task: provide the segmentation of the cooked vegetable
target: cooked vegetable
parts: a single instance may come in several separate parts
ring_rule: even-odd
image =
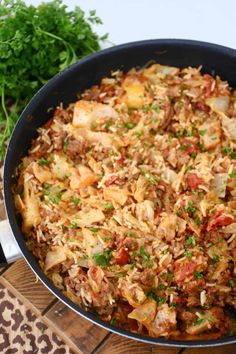
[[[68,11],[66,5],[63,5],[62,0],[53,0],[48,3],[43,3],[36,8],[32,5],[28,6],[21,0],[3,0],[0,5],[0,93],[1,97],[0,120],[1,127],[0,142],[0,159],[3,160],[7,140],[21,112],[34,93],[53,76],[81,58],[100,49],[99,41],[104,40],[106,36],[100,37],[92,31],[90,24],[102,24],[101,20],[97,17],[95,11],[90,11],[89,17],[86,18],[83,11],[77,6],[73,11]]]
[[[73,301],[84,309],[95,313],[102,319],[113,325],[150,336],[180,339],[209,339],[236,334],[236,325],[229,315],[228,306],[236,309],[235,291],[236,277],[236,151],[233,133],[235,116],[235,94],[226,83],[209,75],[201,75],[200,69],[192,68],[181,69],[155,64],[139,71],[132,69],[127,73],[116,70],[110,78],[104,78],[101,83],[86,90],[78,101],[66,108],[58,107],[50,121],[39,130],[39,135],[16,172],[15,199],[16,206],[23,219],[22,228],[28,239],[27,244],[39,260],[41,266],[55,285]]]

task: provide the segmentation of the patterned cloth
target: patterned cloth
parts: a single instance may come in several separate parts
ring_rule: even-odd
[[[62,340],[54,333],[51,330],[33,311],[29,309],[20,301],[6,288],[0,283],[0,353],[3,354],[74,354]]]

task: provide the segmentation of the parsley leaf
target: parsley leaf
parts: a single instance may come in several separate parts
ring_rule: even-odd
[[[3,0],[0,4],[0,15],[1,19],[0,34],[0,93],[1,97],[0,110],[0,119],[1,123],[0,138],[0,161],[4,156],[7,141],[21,112],[34,94],[52,77],[60,71],[63,70],[81,58],[99,50],[100,46],[99,41],[106,39],[106,36],[100,37],[92,30],[91,24],[100,25],[101,21],[96,15],[95,11],[91,11],[86,19],[84,12],[77,6],[72,10],[68,10],[67,6],[63,4],[62,0],[53,0],[46,3],[42,3],[38,6],[28,5],[21,0]]]

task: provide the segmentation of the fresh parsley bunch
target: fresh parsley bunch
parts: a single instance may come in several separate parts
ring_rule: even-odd
[[[78,7],[69,12],[66,5],[63,5],[61,0],[54,0],[48,3],[43,3],[37,7],[32,6],[28,6],[21,0],[0,0],[0,93],[1,97],[0,114],[0,161],[4,156],[7,141],[16,122],[21,112],[34,93],[54,75],[83,57],[100,49],[99,41],[103,40],[108,36],[99,37],[92,29],[90,24],[102,24],[101,20],[96,15],[95,11],[90,11],[90,16],[86,19],[84,12]]]

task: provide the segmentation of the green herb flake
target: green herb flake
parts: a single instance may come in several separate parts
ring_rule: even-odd
[[[153,112],[159,113],[161,110],[162,109],[158,106],[154,106],[150,107],[143,107],[142,110],[144,112],[155,111]]]
[[[138,251],[137,254],[138,256],[142,256],[145,261],[148,261],[150,257],[146,252],[143,244]]]
[[[133,129],[134,128],[136,124],[133,122],[128,122],[130,123],[126,123],[125,122],[124,127],[128,129]]]
[[[204,136],[207,130],[199,130],[199,135]]]
[[[196,240],[195,236],[187,236],[185,242],[187,245],[191,245],[195,246],[196,244]]]
[[[232,178],[236,178],[236,170],[234,170],[230,175],[229,173],[229,177]]]
[[[198,145],[200,152],[204,153],[205,151],[204,146],[200,143],[198,143]]]
[[[71,223],[71,228],[76,229],[78,226],[77,222],[73,221]]]
[[[188,137],[192,137],[193,135],[193,131],[191,130],[187,132],[186,135]]]
[[[100,230],[99,229],[95,227],[91,227],[88,229],[94,233],[96,233]]]
[[[185,210],[189,213],[187,214],[194,214],[196,212],[196,208],[194,207],[189,204],[190,205],[185,206]]]
[[[77,206],[80,202],[80,199],[78,197],[74,197],[73,199],[73,203]]]
[[[110,322],[110,325],[115,326],[117,325],[117,320],[114,318],[112,318]]]
[[[201,279],[203,277],[202,273],[201,273],[198,271],[194,271],[194,275],[195,279]]]
[[[220,258],[219,257],[218,255],[214,255],[213,258],[213,262],[214,264],[218,263]]]
[[[193,252],[191,251],[185,251],[184,254],[186,257],[186,258],[191,259],[193,256]]]
[[[145,173],[145,176],[148,181],[153,184],[156,184],[160,178],[157,179],[152,176],[151,174],[147,173]]]
[[[195,325],[200,325],[203,321],[205,319],[201,318],[198,318],[195,323]]]
[[[142,135],[142,133],[140,132],[136,132],[135,134],[138,139],[140,139]]]
[[[43,157],[42,156],[39,160],[39,165],[41,166],[45,166],[49,165],[50,162]]]
[[[106,211],[110,211],[114,208],[113,207],[112,203],[108,203],[110,202],[106,203],[104,206],[104,208]]]
[[[234,288],[235,283],[233,279],[230,279],[229,282],[229,286],[232,288]]]
[[[236,156],[232,149],[230,147],[224,146],[223,148],[222,146],[222,151],[229,155],[232,159],[236,159]]]
[[[100,266],[102,267],[106,267],[109,266],[110,262],[109,264],[112,255],[111,251],[107,251],[103,253],[95,253],[93,256],[94,261]]]

